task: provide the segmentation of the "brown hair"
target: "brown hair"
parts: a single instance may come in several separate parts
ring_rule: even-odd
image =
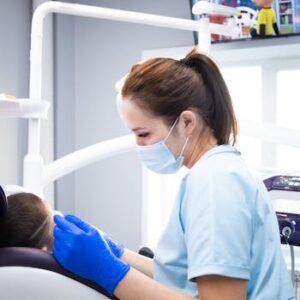
[[[122,97],[135,102],[140,108],[145,109],[153,115],[160,117],[170,125],[173,124],[180,114],[185,110],[194,110],[212,130],[219,145],[231,143],[235,145],[237,132],[237,124],[230,95],[225,82],[217,66],[208,56],[199,53],[194,49],[182,60],[177,60],[169,58],[158,58],[150,59],[145,62],[133,66],[125,81],[122,90]]]
[[[6,214],[0,220],[0,247],[9,247],[13,246],[22,247],[29,247],[41,249],[45,247],[49,250],[52,250],[52,223],[50,211],[42,200],[36,195],[29,193],[19,193],[7,197],[8,203],[8,208]]]

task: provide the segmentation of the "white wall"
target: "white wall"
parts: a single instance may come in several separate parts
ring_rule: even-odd
[[[28,98],[29,94],[29,62],[30,36],[32,12],[35,7],[46,1],[42,0],[28,0],[24,1],[14,0],[12,1],[0,1],[0,36],[1,40],[0,55],[0,93],[6,93],[14,95],[19,98]],[[1,142],[0,157],[0,184],[4,185],[9,184],[17,184],[22,185],[23,179],[23,160],[27,150],[27,130],[28,124],[27,120],[9,119],[2,118],[0,121],[0,138]],[[52,103],[53,97],[53,64],[52,19],[50,15],[45,22],[43,74],[42,98]],[[42,121],[41,152],[46,163],[53,160],[53,110],[51,106],[47,121]],[[51,186],[46,189],[46,198],[51,204],[53,201],[53,189]]]
[[[29,51],[29,45],[31,10],[31,0],[11,0],[9,1],[0,1],[0,39],[1,43],[0,50],[0,93],[8,93],[20,97],[28,97]],[[0,185],[13,184],[20,184],[22,179],[22,169],[23,159],[26,149],[26,122],[23,120],[7,119],[0,119]]]

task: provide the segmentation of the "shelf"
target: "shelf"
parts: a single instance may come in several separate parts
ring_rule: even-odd
[[[0,118],[37,118],[46,119],[48,111],[50,105],[48,101],[40,100],[38,101],[30,99],[10,99],[0,95]]]

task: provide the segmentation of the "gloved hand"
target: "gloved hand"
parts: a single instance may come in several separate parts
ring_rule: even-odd
[[[54,236],[54,241],[53,254],[59,263],[68,270],[84,278],[91,280],[95,282],[107,290],[112,295],[119,282],[123,279],[130,269],[130,266],[126,263],[122,261],[114,255],[106,241],[96,229],[83,221],[75,220],[71,218],[67,219],[58,215],[54,215],[54,221],[56,225],[53,232]]]
[[[124,251],[124,245],[116,243],[116,242],[112,240],[110,236],[109,236],[104,232],[96,228],[100,233],[105,240],[109,246],[114,255],[119,258],[123,255]],[[85,225],[85,223],[79,218],[73,215],[66,215],[65,218],[66,220],[71,222],[79,227],[84,227]]]

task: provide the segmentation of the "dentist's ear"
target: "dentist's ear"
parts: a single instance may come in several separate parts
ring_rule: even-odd
[[[184,124],[185,131],[187,136],[188,136],[192,135],[197,125],[199,119],[195,112],[194,112],[191,110],[185,110],[187,111],[183,111],[180,116],[181,119]]]

